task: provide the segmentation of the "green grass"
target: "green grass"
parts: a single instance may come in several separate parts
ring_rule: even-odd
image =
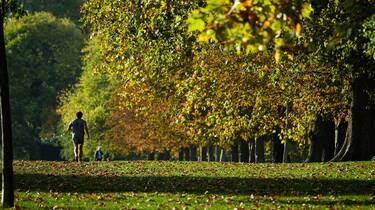
[[[16,208],[25,209],[237,209],[274,209],[278,208],[293,209],[375,209],[375,162],[359,162],[296,164],[242,164],[198,162],[138,161],[88,162],[80,164],[72,162],[15,161],[14,163],[16,194]]]

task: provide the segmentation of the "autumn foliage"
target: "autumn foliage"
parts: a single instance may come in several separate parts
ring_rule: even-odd
[[[206,1],[136,1],[129,2],[88,0],[82,7],[84,25],[90,28],[91,40],[101,40],[96,45],[97,57],[100,61],[85,71],[97,71],[116,82],[106,98],[106,115],[102,139],[109,144],[112,150],[125,154],[132,152],[140,154],[171,151],[175,154],[181,147],[214,145],[226,149],[240,139],[246,141],[272,136],[276,136],[277,141],[285,142],[290,141],[300,149],[313,144],[312,136],[317,133],[317,124],[321,118],[335,124],[336,128],[346,122],[351,122],[351,95],[354,73],[350,69],[351,62],[344,60],[353,52],[364,53],[355,50],[354,45],[359,46],[363,43],[352,41],[352,45],[340,45],[343,57],[339,57],[339,50],[331,50],[333,30],[324,28],[322,21],[328,26],[332,23],[329,16],[336,13],[323,3],[284,1],[267,1],[255,3],[251,1]],[[348,8],[336,2],[335,11],[349,12]],[[319,139],[318,142],[339,140],[335,139]],[[337,34],[336,40],[346,38]]]

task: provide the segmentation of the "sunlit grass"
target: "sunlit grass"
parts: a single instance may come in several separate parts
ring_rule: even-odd
[[[308,164],[240,164],[196,162],[140,161],[128,162],[124,161],[102,162],[88,162],[80,164],[71,162],[46,162],[16,161],[14,165],[16,182],[16,204],[18,208],[25,209],[171,209],[260,209],[266,208],[317,209],[375,209],[375,162],[318,163]]]

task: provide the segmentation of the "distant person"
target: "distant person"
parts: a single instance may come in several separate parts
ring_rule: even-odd
[[[82,161],[83,152],[84,136],[86,131],[86,133],[88,138],[89,138],[89,134],[87,126],[86,121],[82,119],[83,113],[81,112],[77,112],[76,115],[77,118],[70,123],[69,126],[68,131],[72,133],[72,138],[74,146],[74,160],[78,162]]]
[[[97,161],[102,161],[103,157],[103,153],[100,146],[99,146],[95,152],[94,157],[96,162]]]

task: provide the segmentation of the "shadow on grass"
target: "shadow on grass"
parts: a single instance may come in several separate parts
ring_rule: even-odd
[[[294,196],[303,195],[316,195],[320,194],[325,195],[331,194],[338,195],[375,195],[375,180],[333,180],[305,179],[249,178],[227,177],[207,177],[185,176],[92,176],[55,175],[33,174],[15,174],[15,186],[18,191],[41,191],[47,192],[51,191],[62,192],[156,192],[168,192],[173,193],[180,192],[200,194],[209,193],[221,194],[264,195]]]

